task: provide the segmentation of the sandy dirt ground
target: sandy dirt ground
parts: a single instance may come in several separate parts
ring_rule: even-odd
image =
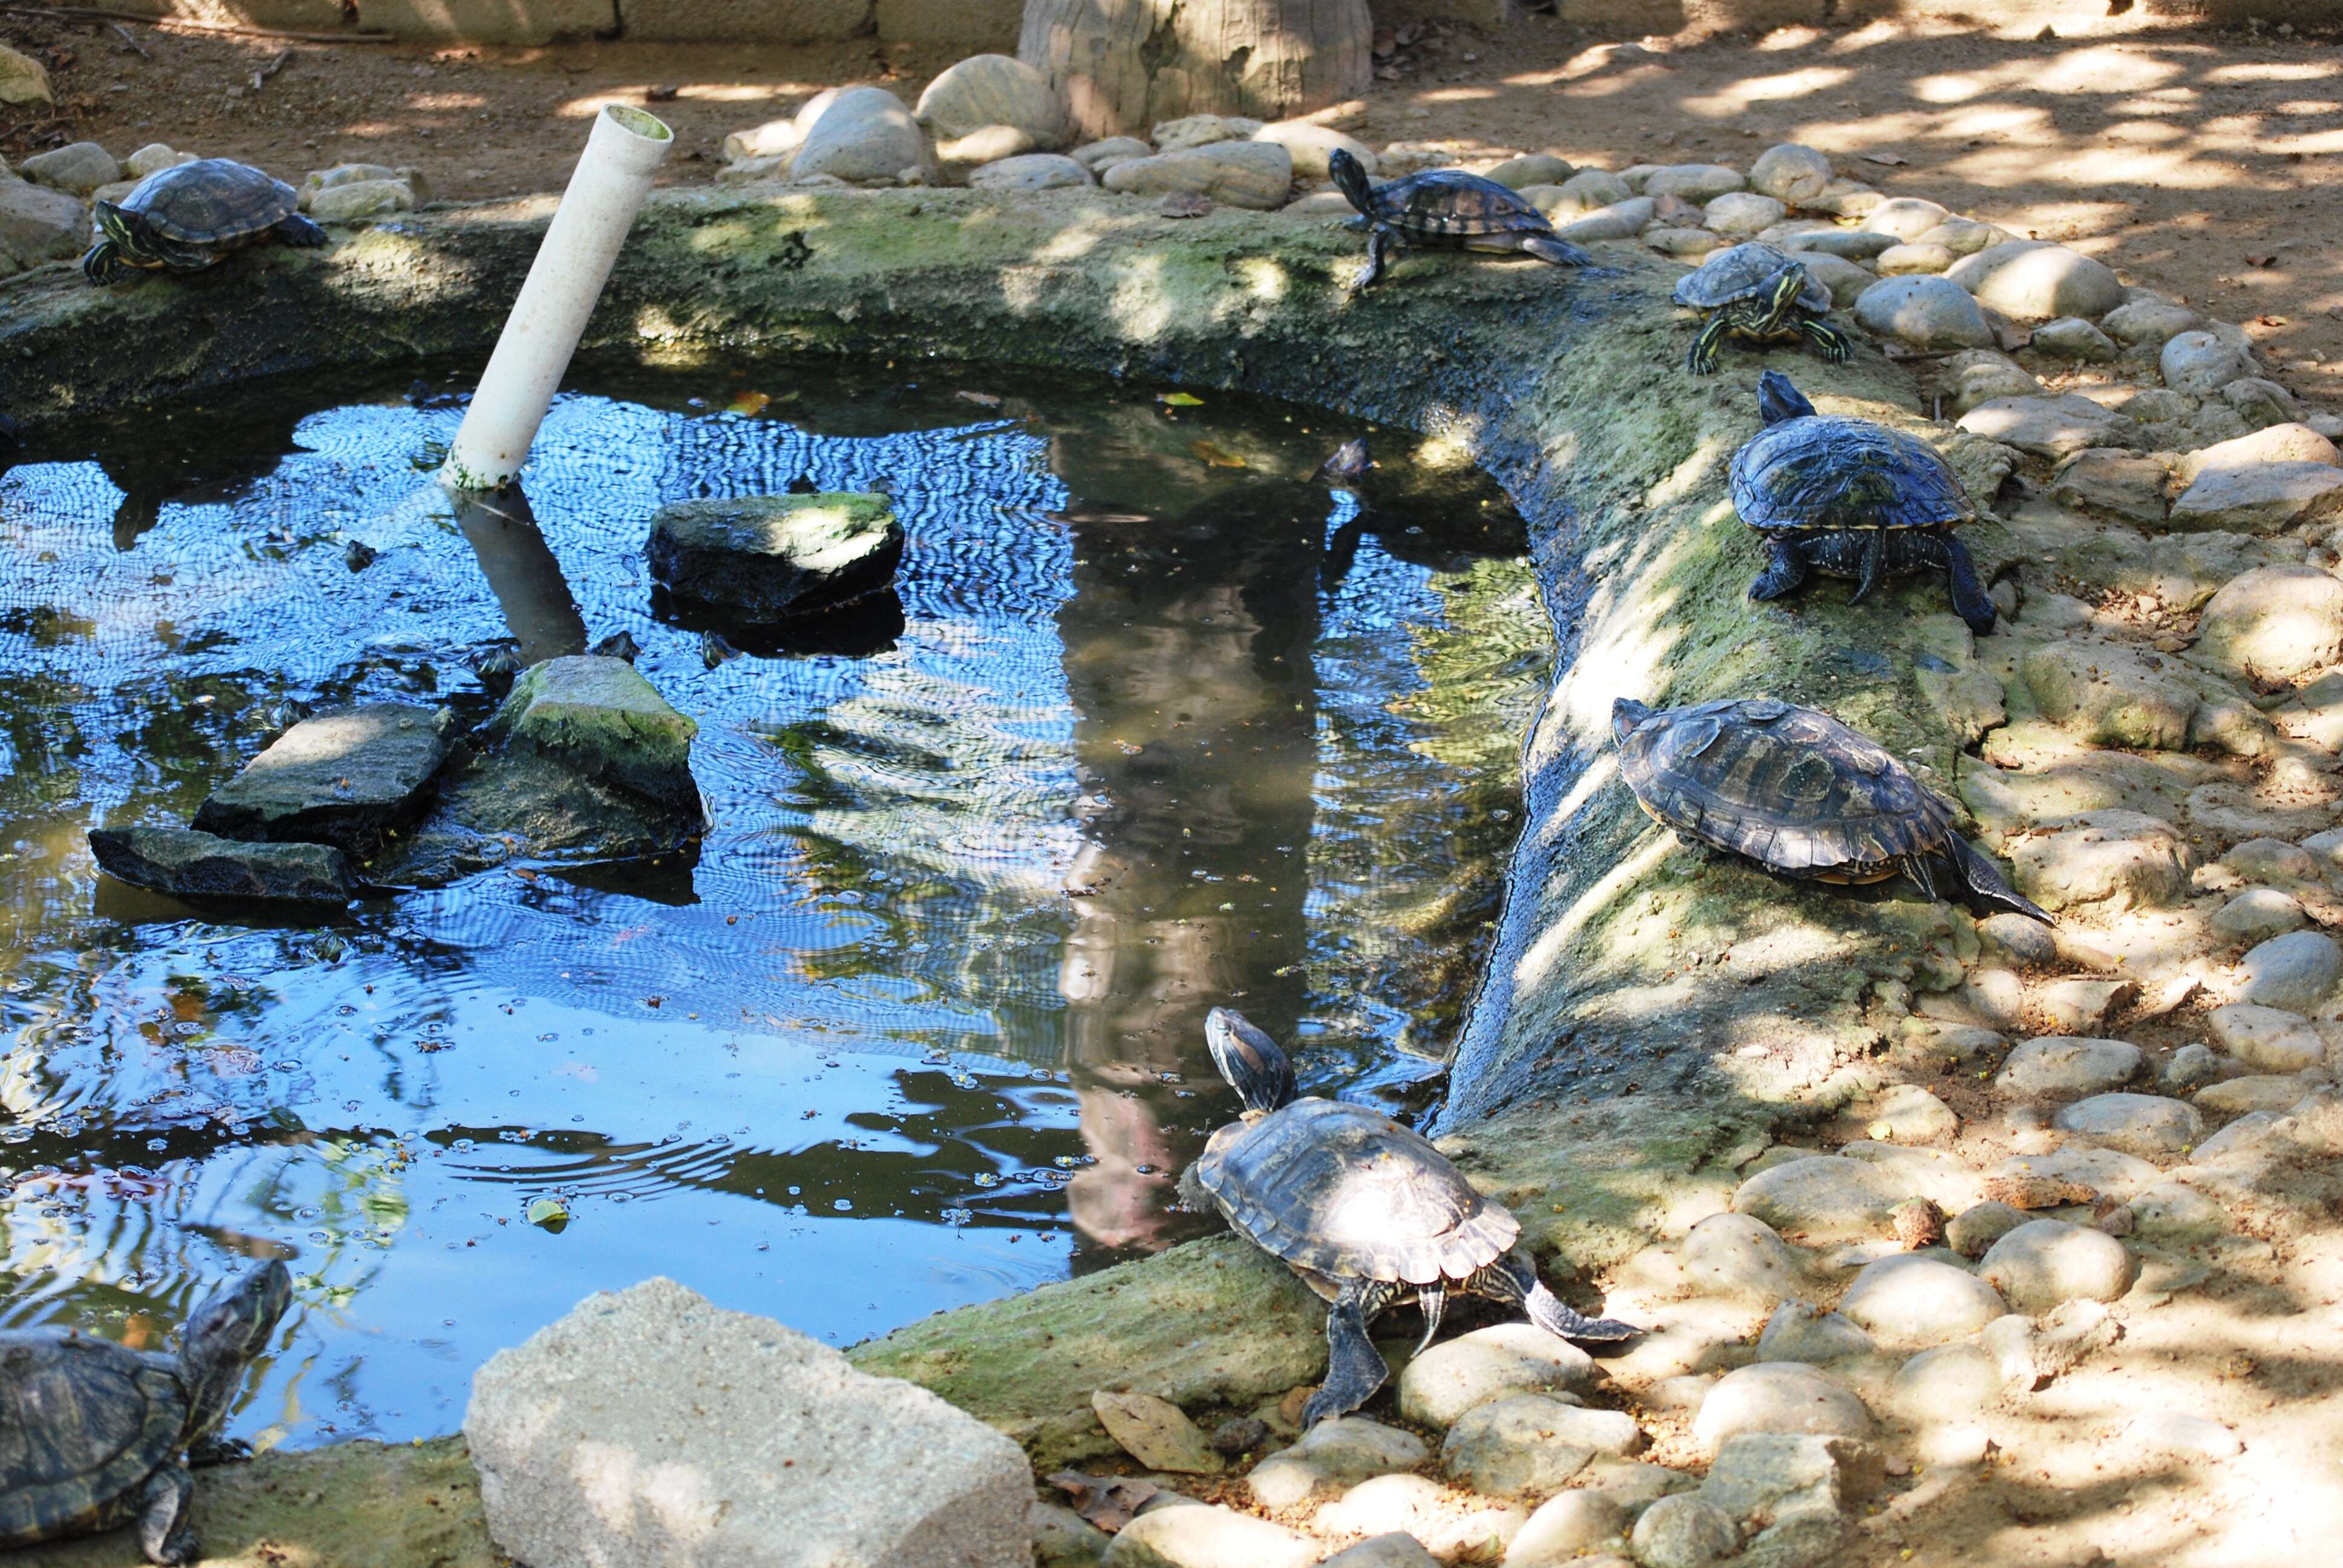
[[[1389,56],[1373,95],[1327,116],[1371,144],[1434,143],[1463,162],[1538,149],[1614,168],[1639,161],[1746,161],[1768,144],[1795,139],[1831,153],[1847,172],[1893,194],[1923,195],[2014,231],[2067,242],[2254,334],[2299,392],[2343,400],[2343,20],[2330,36],[2154,30],[2067,39],[2016,39],[1878,25],[1855,30],[1791,29],[1692,45],[1608,43],[1541,15],[1497,35],[1432,31]],[[355,159],[424,167],[439,199],[469,200],[552,187],[563,181],[590,116],[604,101],[649,102],[679,129],[682,151],[663,177],[673,183],[710,178],[724,133],[782,113],[824,85],[876,79],[910,99],[950,59],[872,42],[800,48],[588,43],[533,50],[289,43],[56,20],[0,9],[0,36],[50,65],[57,109],[0,107],[0,153],[12,158],[72,139],[96,139],[121,156],[149,141],[258,162],[283,175]]]

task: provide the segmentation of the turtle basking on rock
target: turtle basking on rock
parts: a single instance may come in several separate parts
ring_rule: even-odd
[[[136,1521],[143,1553],[155,1564],[186,1563],[198,1553],[189,1518],[193,1490],[189,1452],[206,1457],[251,1362],[261,1353],[291,1300],[290,1276],[283,1262],[271,1261],[216,1294],[188,1320],[176,1357],[139,1352],[72,1330],[39,1329],[0,1332],[0,1549],[108,1530]]]
[[[1329,156],[1329,172],[1336,186],[1360,215],[1346,226],[1369,231],[1368,262],[1353,281],[1353,288],[1368,287],[1381,276],[1392,245],[1529,255],[1556,266],[1585,266],[1596,264],[1593,255],[1555,236],[1549,220],[1518,193],[1490,179],[1451,168],[1429,171],[1372,186],[1363,165],[1346,150],[1337,147]]]
[[[144,177],[119,203],[97,201],[94,212],[95,246],[82,258],[82,272],[95,285],[116,282],[126,268],[193,272],[211,266],[226,252],[273,238],[297,247],[322,246],[328,240],[324,229],[298,212],[295,188],[251,166],[215,157],[164,168]]]
[[[1525,1255],[1514,1250],[1520,1225],[1506,1210],[1482,1196],[1429,1141],[1371,1108],[1298,1094],[1291,1064],[1268,1036],[1232,1010],[1213,1009],[1205,1031],[1214,1061],[1244,1104],[1242,1120],[1218,1130],[1181,1182],[1192,1205],[1215,1207],[1242,1236],[1286,1263],[1314,1292],[1328,1301],[1329,1372],[1303,1412],[1309,1424],[1357,1409],[1384,1382],[1389,1371],[1368,1338],[1367,1326],[1381,1311],[1413,1299],[1426,1318],[1421,1349],[1435,1333],[1452,1288],[1522,1307],[1532,1322],[1560,1337],[1592,1342],[1621,1341],[1641,1331],[1616,1320],[1587,1320],[1551,1295]]]
[[[1718,368],[1722,346],[1729,337],[1761,343],[1805,341],[1830,363],[1842,363],[1852,357],[1855,344],[1847,335],[1824,319],[1834,303],[1830,291],[1809,276],[1805,265],[1771,245],[1752,241],[1719,251],[1678,282],[1673,295],[1677,305],[1708,313],[1687,354],[1687,367],[1695,375],[1709,375]]]
[[[1997,614],[1954,527],[1974,518],[1976,511],[1947,462],[1926,441],[1868,420],[1821,415],[1785,377],[1770,369],[1760,377],[1758,405],[1764,428],[1735,454],[1728,468],[1732,498],[1738,515],[1768,541],[1769,563],[1748,590],[1752,600],[1773,600],[1797,589],[1814,571],[1858,580],[1852,602],[1860,603],[1885,575],[1922,570],[1945,572],[1954,609],[1979,635],[1992,631]]]
[[[2050,915],[2010,889],[1992,863],[1955,829],[1954,811],[1879,744],[1818,710],[1769,699],[1729,699],[1664,710],[1623,698],[1614,705],[1613,725],[1623,776],[1645,812],[1685,839],[1749,859],[1780,876],[1839,883],[1870,883],[1905,873],[1932,900],[1938,897],[1934,866],[1947,867],[1958,886],[1985,904],[2051,924]]]

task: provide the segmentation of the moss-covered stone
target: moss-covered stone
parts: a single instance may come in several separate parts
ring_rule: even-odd
[[[580,655],[547,659],[524,671],[487,727],[487,736],[498,744],[532,750],[590,779],[603,779],[679,809],[698,809],[699,791],[689,767],[689,748],[698,732],[696,721],[676,710],[631,664],[619,658]]]

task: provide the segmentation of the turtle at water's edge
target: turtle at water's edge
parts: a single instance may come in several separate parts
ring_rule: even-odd
[[[90,283],[104,285],[120,280],[126,269],[197,272],[214,265],[224,253],[273,238],[295,246],[317,246],[328,242],[325,230],[297,211],[297,196],[293,187],[256,168],[227,159],[213,158],[166,167],[144,177],[119,203],[97,201],[93,211],[94,244],[80,264]]]
[[[1708,375],[1718,369],[1721,347],[1728,337],[1763,344],[1805,341],[1830,363],[1842,363],[1853,357],[1854,340],[1823,319],[1834,304],[1830,291],[1810,276],[1805,265],[1771,245],[1752,241],[1720,251],[1677,282],[1673,297],[1677,305],[1708,313],[1688,352],[1687,366],[1694,375]]]
[[[1925,570],[1945,572],[1953,609],[1981,637],[1994,629],[1997,612],[1954,528],[1975,518],[1976,509],[1949,465],[1935,448],[1916,437],[1861,418],[1822,416],[1785,376],[1768,369],[1760,377],[1758,406],[1764,428],[1735,453],[1728,470],[1735,512],[1768,543],[1768,564],[1748,590],[1752,600],[1769,601],[1794,592],[1812,572],[1857,579],[1851,603],[1860,603],[1885,576]]]
[[[1563,1338],[1593,1342],[1622,1341],[1642,1331],[1617,1320],[1584,1318],[1551,1295],[1526,1256],[1514,1250],[1520,1228],[1512,1213],[1481,1195],[1430,1141],[1368,1107],[1298,1095],[1291,1064],[1267,1035],[1232,1010],[1214,1008],[1208,1017],[1205,1035],[1216,1064],[1245,1106],[1241,1120],[1217,1130],[1180,1185],[1192,1205],[1214,1207],[1248,1240],[1282,1261],[1330,1305],[1327,1319],[1329,1371],[1303,1412],[1308,1425],[1357,1409],[1381,1387],[1389,1371],[1369,1339],[1366,1327],[1381,1311],[1413,1299],[1426,1318],[1421,1350],[1437,1330],[1450,1289],[1462,1290],[1523,1309],[1532,1322]]]
[[[194,1483],[188,1463],[214,1456],[215,1432],[227,1413],[251,1362],[264,1350],[291,1300],[290,1275],[282,1261],[270,1261],[215,1294],[188,1320],[176,1357],[142,1352],[72,1330],[42,1329],[0,1332],[0,1550],[137,1523],[142,1550],[152,1563],[182,1564],[198,1554],[189,1519]]]
[[[1597,259],[1589,253],[1555,236],[1549,220],[1514,191],[1483,176],[1450,169],[1426,171],[1377,186],[1371,184],[1363,166],[1349,151],[1337,147],[1328,156],[1332,182],[1360,215],[1346,226],[1369,232],[1368,261],[1351,286],[1363,289],[1381,277],[1391,246],[1527,254],[1555,266],[1589,266]]]
[[[1906,874],[1931,899],[1939,898],[1934,867],[1948,868],[1959,886],[1984,904],[2050,924],[2050,915],[2009,888],[1996,867],[1956,829],[1954,809],[1926,788],[1885,748],[1821,711],[1770,699],[1727,699],[1665,710],[1622,698],[1614,704],[1613,724],[1623,778],[1648,815],[1688,839],[1754,860],[1779,876],[1838,883],[1869,883]]]

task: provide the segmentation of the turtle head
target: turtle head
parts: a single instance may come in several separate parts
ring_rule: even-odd
[[[1779,326],[1794,320],[1798,300],[1807,286],[1807,274],[1804,264],[1793,261],[1769,276],[1763,284],[1760,297],[1764,313],[1769,324]]]
[[[1290,1060],[1266,1034],[1233,1010],[1215,1007],[1208,1015],[1204,1030],[1214,1062],[1225,1080],[1235,1089],[1247,1110],[1264,1112],[1277,1110],[1296,1098],[1296,1084]]]
[[[1328,159],[1329,175],[1336,186],[1350,203],[1363,214],[1371,213],[1373,197],[1366,171],[1356,156],[1344,148],[1337,147],[1330,152]]]
[[[1758,390],[1759,411],[1763,423],[1769,427],[1793,418],[1815,417],[1818,411],[1783,373],[1769,369],[1761,374]]]
[[[1646,705],[1630,699],[1621,698],[1614,701],[1612,718],[1614,742],[1623,743],[1652,717],[1654,710]]]
[[[263,1350],[291,1302],[291,1280],[282,1261],[271,1261],[218,1292],[197,1310],[183,1332],[177,1371],[190,1398],[189,1442],[211,1432],[225,1416],[246,1367]]]

